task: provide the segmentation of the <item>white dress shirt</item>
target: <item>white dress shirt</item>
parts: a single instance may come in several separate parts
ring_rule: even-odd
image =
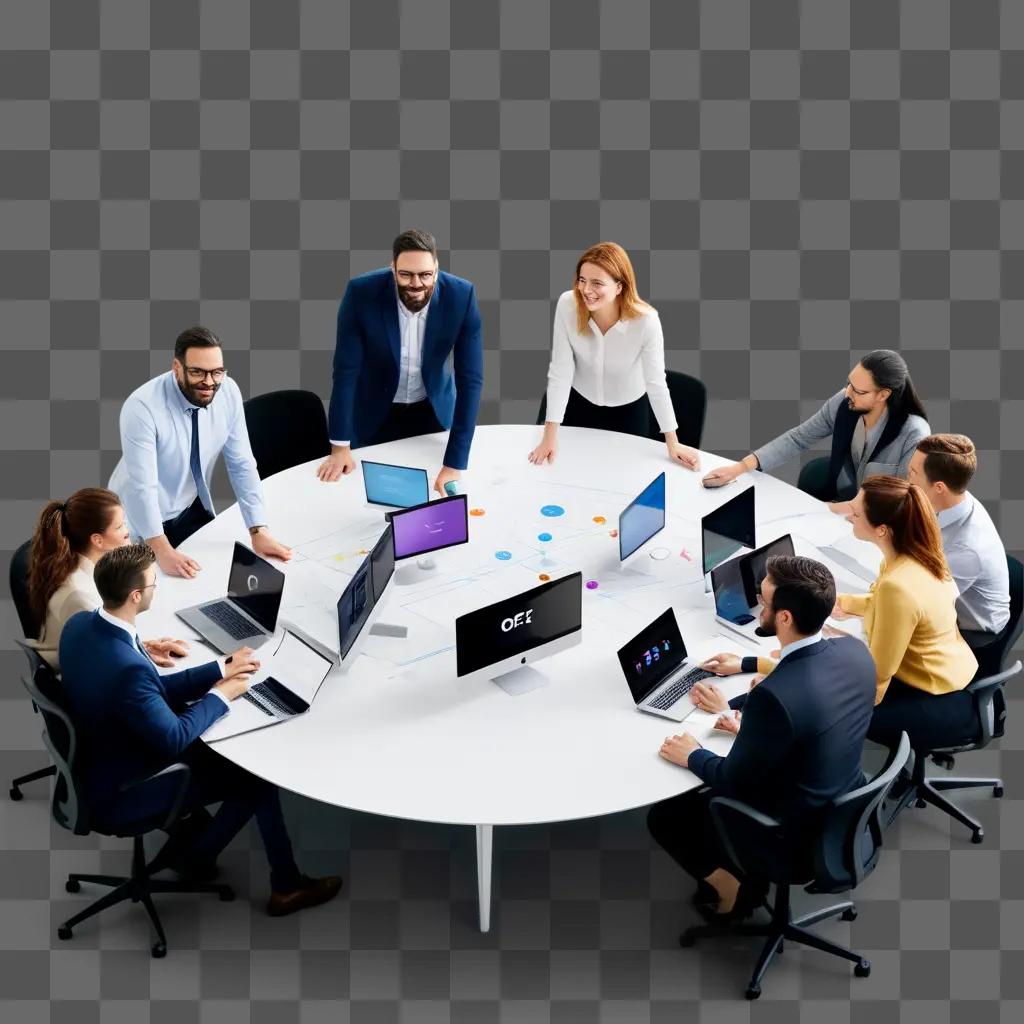
[[[957,601],[958,624],[960,628],[995,633],[1003,629],[1009,620],[1009,580],[1005,549],[997,531],[984,505],[966,491],[963,500],[956,505],[937,513],[946,559],[960,595]]]
[[[575,388],[587,401],[600,406],[623,406],[647,394],[660,429],[664,433],[676,430],[677,425],[666,379],[663,335],[659,316],[653,308],[647,307],[641,316],[628,320],[619,320],[603,335],[591,318],[586,335],[577,331],[575,292],[570,290],[560,295],[554,316],[552,353],[548,375],[546,421],[559,423],[563,420],[571,388]]]
[[[823,634],[820,630],[814,634],[807,636],[792,642],[785,646],[781,647],[779,661],[783,660],[787,656],[803,648],[808,647],[819,642],[823,639]]]
[[[187,509],[198,495],[190,466],[193,407],[181,392],[172,370],[143,384],[125,400],[120,416],[120,431],[123,454],[111,477],[108,488],[120,496],[132,536],[146,539],[164,534],[163,524]],[[241,394],[237,384],[227,376],[210,404],[198,412],[201,470],[208,488],[216,460],[222,454],[246,527],[267,524],[262,488],[248,436]]]
[[[45,620],[39,639],[28,642],[55,671],[60,671],[59,656],[59,642],[64,625],[74,615],[81,611],[93,611],[100,607],[102,602],[93,579],[94,563],[86,556],[79,556],[77,566],[48,600]]]

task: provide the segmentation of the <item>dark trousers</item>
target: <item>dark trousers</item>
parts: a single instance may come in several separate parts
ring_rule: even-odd
[[[220,806],[210,822],[190,849],[189,856],[198,863],[212,863],[250,818],[255,816],[271,872],[271,888],[275,891],[290,891],[297,887],[300,876],[283,816],[278,787],[255,776],[218,754],[202,741],[195,741],[185,752],[182,758],[193,769],[190,787],[185,799],[183,814],[219,802]]]
[[[172,547],[176,547],[203,526],[212,521],[214,517],[208,512],[197,497],[191,505],[176,517],[166,521],[162,524],[164,533]]]
[[[415,403],[405,403],[393,402],[384,421],[373,438],[366,444],[378,444],[441,431],[445,429],[438,420],[430,402],[426,399]]]
[[[906,684],[895,678],[890,682],[882,702],[875,707],[867,735],[869,739],[893,749],[898,745],[901,732],[906,731],[915,750],[929,750],[971,741],[977,737],[978,729],[977,715],[972,694],[964,690],[942,695],[933,695]]]
[[[563,419],[563,425],[568,426],[607,430],[630,434],[647,438],[651,436],[651,408],[649,400],[645,394],[633,402],[618,406],[602,406],[592,403],[572,388]]]
[[[704,879],[718,868],[725,868],[734,872],[712,822],[709,805],[712,794],[710,789],[704,788],[685,793],[653,805],[648,812],[647,824],[652,837],[689,875],[698,880]]]

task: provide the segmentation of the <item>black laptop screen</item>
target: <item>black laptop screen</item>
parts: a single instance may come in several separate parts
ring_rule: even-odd
[[[618,651],[619,661],[632,693],[635,703],[640,704],[670,674],[686,659],[686,652],[673,609],[669,608]]]
[[[244,545],[236,541],[228,586],[228,596],[268,632],[273,633],[276,627],[285,578],[284,574]]]

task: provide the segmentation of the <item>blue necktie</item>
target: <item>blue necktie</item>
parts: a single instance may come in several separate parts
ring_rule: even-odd
[[[198,419],[199,409],[194,407],[191,411],[192,423],[190,466],[192,476],[197,489],[199,499],[208,513],[214,514],[212,501],[201,467],[199,441],[199,423]]]
[[[137,634],[135,635],[135,646],[138,652],[144,656],[148,661],[152,662],[152,659],[143,645]]]

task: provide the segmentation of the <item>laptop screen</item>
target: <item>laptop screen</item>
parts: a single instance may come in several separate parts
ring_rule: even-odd
[[[759,548],[742,559],[743,565],[744,585],[748,597],[752,598],[751,605],[755,603],[762,582],[766,574],[766,563],[769,558],[777,555],[794,556],[794,548],[791,535],[785,535]]]
[[[373,549],[370,555],[374,605],[379,601],[394,572],[395,564],[393,533],[392,527],[389,523]]]
[[[407,507],[427,502],[430,496],[427,472],[423,469],[386,464],[362,460],[360,464],[362,470],[367,503],[388,506]]]
[[[342,594],[337,604],[339,635],[339,653],[342,660],[346,657],[359,635],[375,605],[370,556],[367,556],[360,565]]]
[[[274,633],[283,591],[284,574],[244,545],[236,541],[228,585],[228,596],[268,632]]]
[[[733,558],[719,565],[712,570],[711,577],[716,613],[720,617],[737,625],[744,625],[755,619],[750,610],[753,604],[748,598],[744,584],[742,568],[743,558]]]
[[[639,704],[657,688],[664,679],[682,664],[686,657],[686,651],[673,609],[669,608],[618,651],[620,665],[629,685],[635,703]]]

